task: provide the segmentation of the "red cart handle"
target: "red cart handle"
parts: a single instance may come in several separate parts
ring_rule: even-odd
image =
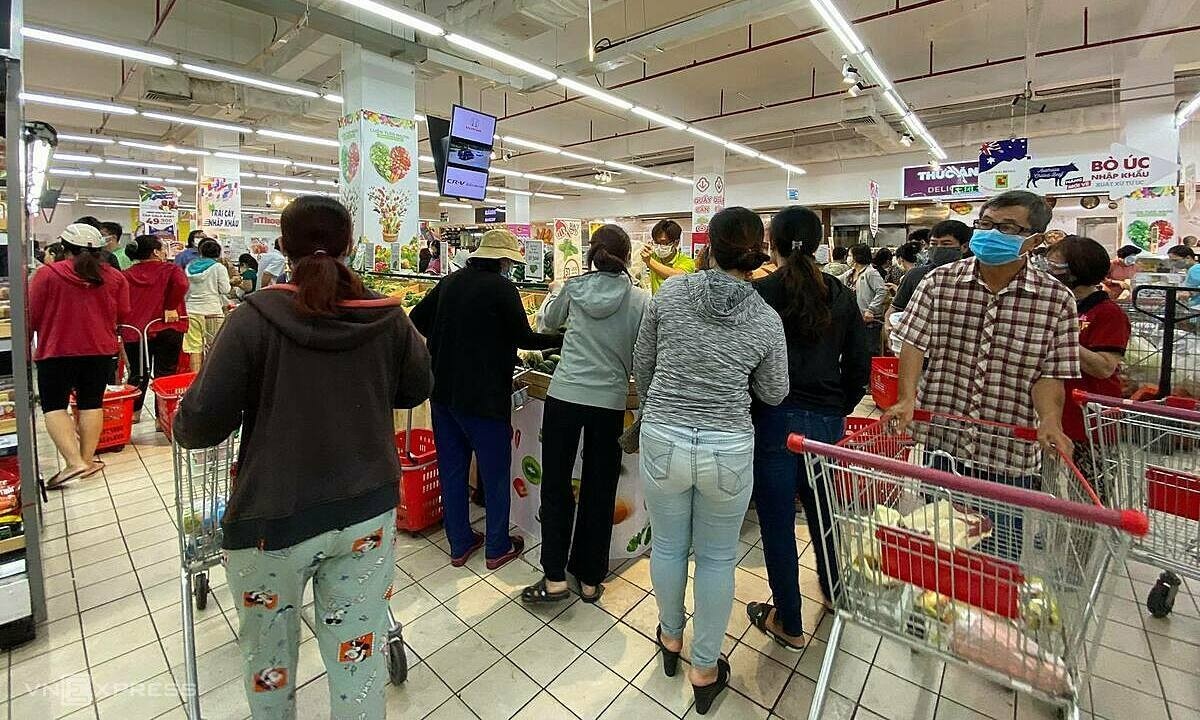
[[[1193,400],[1186,398],[1166,398],[1163,403],[1138,401],[1096,394],[1077,389],[1072,392],[1072,398],[1077,404],[1092,403],[1111,408],[1122,408],[1177,420],[1200,423],[1200,400]],[[1191,409],[1181,406],[1181,403],[1188,403],[1195,409]]]
[[[807,439],[802,435],[793,433],[788,436],[787,447],[796,454],[810,453],[918,480],[950,490],[967,493],[1000,502],[1037,509],[1078,520],[1114,527],[1136,536],[1143,536],[1149,531],[1148,517],[1140,511],[1129,509],[1114,509],[1074,502],[1035,491],[984,480],[966,477],[886,457]]]

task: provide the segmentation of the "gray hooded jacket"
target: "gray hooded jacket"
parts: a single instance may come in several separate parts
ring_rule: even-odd
[[[634,374],[641,399],[643,421],[713,431],[753,431],[750,415],[751,395],[768,405],[779,405],[790,391],[786,340],[780,317],[747,282],[736,279],[716,269],[669,278],[648,306],[634,352]]]
[[[648,292],[634,287],[626,273],[592,272],[570,280],[548,296],[538,314],[538,326],[548,333],[567,325],[562,351],[562,359],[552,378],[548,394],[557,399],[578,404],[621,410],[625,409],[633,361],[633,348],[649,297]]]

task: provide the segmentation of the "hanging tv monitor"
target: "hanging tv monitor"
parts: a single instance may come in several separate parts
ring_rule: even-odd
[[[491,155],[497,118],[462,106],[454,105],[450,120],[428,116],[427,124],[440,194],[448,198],[480,201],[484,198],[488,184]]]

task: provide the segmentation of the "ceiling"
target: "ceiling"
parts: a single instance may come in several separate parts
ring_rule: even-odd
[[[402,3],[522,57],[583,79],[591,77],[635,102],[799,165],[831,159],[902,152],[899,118],[880,101],[877,115],[869,102],[845,98],[840,45],[808,3],[782,0],[593,0],[593,25],[601,67],[588,63],[587,0],[412,0]],[[1023,125],[1027,113],[1045,115],[1036,132],[1065,133],[1110,123],[1120,76],[1144,63],[1171,63],[1180,100],[1200,89],[1194,77],[1200,66],[1200,2],[1184,0],[834,0],[840,10],[953,160],[967,155],[971,139],[964,126],[1010,118]],[[349,40],[317,27],[319,12],[363,22],[372,43],[406,58],[424,57],[425,49],[408,43],[403,30],[333,0],[313,0],[307,22],[301,15],[305,2],[285,0],[26,0],[26,24],[189,55],[291,81],[338,90],[341,49]],[[690,174],[694,138],[587,99],[499,65],[487,67],[441,40],[419,42],[438,50],[419,63],[417,109],[444,116],[455,101],[501,116],[500,134],[513,134],[606,159],[632,163],[674,174]],[[163,109],[173,113],[232,118],[285,130],[334,137],[337,106],[319,99],[307,100],[194,77],[190,82],[195,103],[165,103],[146,96],[164,82],[143,65],[40,43],[26,43],[26,89]],[[100,132],[130,138],[188,143],[196,129],[152,120],[31,104],[26,112],[66,132]],[[588,180],[595,168],[567,158],[513,147],[514,158],[499,166]],[[335,162],[334,149],[247,136],[242,148],[318,162]],[[784,172],[763,162],[730,154],[729,168]],[[67,189],[132,190],[91,178],[67,183]],[[649,179],[618,172],[615,183],[635,192]],[[1014,105],[1013,99],[1029,91],[1031,100]],[[134,158],[164,159],[141,150]]]

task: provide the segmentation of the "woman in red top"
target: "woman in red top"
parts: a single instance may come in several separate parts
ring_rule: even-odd
[[[1070,396],[1076,388],[1092,393],[1120,397],[1122,391],[1118,370],[1130,337],[1130,322],[1124,311],[1099,286],[1108,273],[1110,265],[1109,255],[1102,245],[1089,238],[1071,235],[1056,244],[1047,254],[1047,266],[1051,274],[1070,288],[1076,297],[1080,328],[1080,356],[1083,378],[1064,382],[1066,395],[1062,421],[1063,431],[1075,443],[1075,459],[1081,470],[1090,478],[1099,477],[1093,473],[1093,460],[1085,432],[1081,408]]]
[[[99,259],[105,243],[98,229],[79,223],[68,225],[59,238],[69,257],[45,267],[36,274],[31,284],[29,300],[30,330],[38,336],[34,359],[38,373],[38,391],[48,433],[65,461],[65,467],[46,483],[48,488],[58,487],[69,480],[91,476],[104,467],[94,456],[103,422],[102,402],[106,384],[112,379],[113,359],[119,349],[116,326],[125,321],[129,313],[128,284],[121,273]],[[76,398],[78,427],[67,411],[72,392]]]
[[[187,324],[184,302],[189,283],[182,269],[166,260],[166,254],[161,240],[153,235],[141,235],[125,248],[125,254],[136,263],[124,271],[129,287],[130,313],[126,323],[145,333],[155,378],[175,374]],[[142,391],[135,402],[135,423],[142,409],[151,374],[151,367],[143,367],[145,351],[142,347],[139,334],[128,328],[122,328],[122,338],[130,368],[130,383]]]

